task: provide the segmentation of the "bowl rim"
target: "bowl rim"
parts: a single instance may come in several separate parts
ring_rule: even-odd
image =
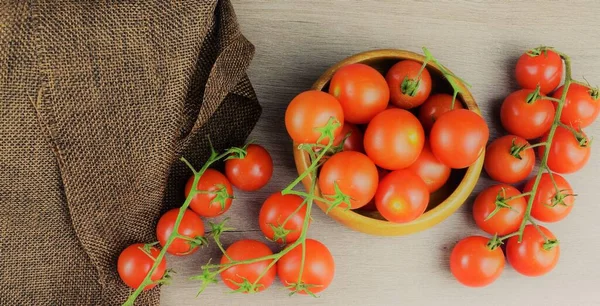
[[[483,165],[485,153],[485,148],[475,163],[468,167],[462,179],[455,189],[449,196],[435,207],[427,211],[418,218],[408,223],[396,223],[363,215],[352,210],[348,210],[338,207],[330,210],[328,215],[349,227],[364,233],[385,236],[403,235],[418,232],[434,226],[444,220],[462,206],[473,190],[479,178]],[[376,49],[355,54],[340,61],[329,68],[314,82],[311,89],[321,91],[338,69],[347,65],[375,59],[382,60],[388,59],[395,60],[413,60],[421,63],[425,60],[425,56],[410,51],[397,49]],[[462,90],[458,95],[467,108],[481,116],[480,110],[467,86],[461,80],[456,79]],[[294,141],[294,158],[297,170],[300,175],[308,167],[310,159],[307,153],[299,149],[299,144]],[[302,181],[305,188],[311,186],[313,179],[312,175],[307,175]],[[426,67],[441,75],[439,67],[435,63],[429,62]],[[314,201],[321,210],[326,212],[328,207],[325,203]],[[321,197],[321,193],[316,183],[315,194]]]

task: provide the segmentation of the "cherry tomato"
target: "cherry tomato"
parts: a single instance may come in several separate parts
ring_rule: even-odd
[[[600,101],[598,89],[594,89],[574,83],[572,83],[569,87],[561,114],[560,121],[568,125],[580,128],[586,127],[593,123],[600,113]],[[553,95],[554,98],[559,99],[562,97],[564,87],[561,85]]]
[[[507,201],[507,199],[522,195],[517,189],[509,185],[501,184],[489,187],[482,191],[476,198],[473,207],[473,216],[475,221],[479,228],[491,235],[497,234],[501,236],[512,233],[518,230],[525,214],[527,202],[525,197],[520,197]],[[511,207],[504,207],[496,205],[498,201]],[[495,214],[491,217],[488,217],[493,213]]]
[[[578,171],[586,165],[590,157],[591,151],[590,141],[583,132],[577,132],[577,137],[573,132],[566,128],[559,126],[556,130],[549,150],[550,150],[547,162],[549,169],[555,172],[562,173],[572,173]],[[545,152],[545,145],[538,148],[538,154],[541,160]],[[547,135],[542,138],[542,142],[547,141]]]
[[[572,210],[575,200],[573,190],[568,181],[558,174],[553,174],[553,177],[556,184],[556,188],[553,183],[549,173],[543,173],[537,188],[536,194],[532,204],[531,215],[534,218],[543,222],[556,222],[565,218]],[[523,192],[530,192],[533,188],[535,178],[531,178],[525,186]],[[557,193],[557,187],[560,193]]]
[[[555,52],[551,50],[545,50],[536,55],[532,55],[528,52],[521,55],[516,65],[515,73],[517,82],[522,88],[529,89],[535,89],[539,84],[540,88],[540,93],[545,94],[552,92],[560,83],[563,73],[563,65],[561,57]]]
[[[374,161],[376,165],[389,170],[393,170],[405,168],[415,162],[423,148],[425,140],[423,128],[417,118],[408,111],[400,109],[389,109],[380,113],[369,123],[364,136],[364,144],[367,155]]]
[[[540,137],[549,130],[552,125],[554,119],[555,111],[554,107],[551,101],[543,99],[528,102],[528,98],[534,91],[521,89],[512,93],[503,102],[501,108],[501,122],[503,127],[511,134],[519,136],[526,139],[532,139]]]
[[[519,244],[519,236],[514,236],[509,238],[506,244],[506,252],[508,261],[517,272],[527,276],[541,276],[551,271],[557,264],[560,254],[560,247],[557,243],[553,246],[548,244],[544,247],[545,242],[544,238],[533,225],[527,225],[524,229],[522,241]],[[546,228],[540,225],[539,228],[549,240],[556,240],[556,237]]]
[[[301,282],[309,287],[305,290],[301,290],[297,293],[303,294],[307,294],[306,290],[314,294],[321,292],[327,288],[333,280],[335,273],[335,265],[333,257],[327,247],[319,241],[311,239],[305,239],[305,249],[304,266],[302,270],[302,275]],[[278,275],[283,284],[291,290],[294,290],[293,284],[298,283],[300,275],[301,264],[303,255],[303,250],[302,245],[299,245],[281,257],[277,264]]]
[[[156,258],[160,252],[156,247],[149,247],[149,255],[144,249],[144,244],[140,243],[136,243],[129,246],[123,250],[119,256],[117,266],[118,274],[125,284],[130,287],[136,289],[140,286],[154,264],[155,260],[152,258]],[[153,281],[158,281],[164,276],[166,269],[166,259],[163,257],[160,263],[152,274],[151,279]],[[149,290],[157,285],[154,283],[146,286],[143,290]]]
[[[248,264],[241,264],[232,266],[220,273],[222,279],[227,286],[233,290],[239,289],[241,284],[247,281],[252,285],[267,268],[272,260],[264,260]],[[230,260],[237,261],[249,260],[272,255],[273,254],[269,247],[263,243],[255,240],[245,239],[236,242],[229,246],[225,251],[226,255],[221,258],[221,265],[228,264]],[[273,265],[258,282],[256,289],[259,292],[264,290],[271,286],[275,278],[277,272],[276,265]]]
[[[407,169],[403,169],[391,172],[383,178],[379,184],[375,198],[376,205],[379,212],[386,220],[397,223],[406,223],[414,220],[423,214],[427,207],[429,200],[429,191],[427,186],[419,176]]]
[[[489,136],[489,130],[487,124],[481,116],[469,110],[463,109],[455,109],[440,116],[433,126],[430,135],[430,142],[432,151],[439,160],[448,166],[455,169],[464,168],[469,166],[474,163],[484,150]]]
[[[282,195],[280,191],[268,197],[263,204],[259,213],[259,226],[264,235],[270,240],[283,243],[291,243],[297,240],[300,236],[306,215],[306,206],[298,208],[303,205],[303,200],[300,196],[294,195]],[[283,224],[283,230],[278,228]]]
[[[473,287],[484,287],[494,282],[501,274],[505,265],[505,259],[501,248],[497,247],[492,250],[487,246],[489,239],[481,236],[471,236],[463,239],[456,244],[451,252],[450,261],[450,269],[455,278],[461,283],[466,286]]]
[[[357,63],[342,67],[336,71],[331,80],[329,87],[329,93],[337,98],[342,107],[346,121],[357,124],[361,124],[369,122],[375,115],[387,108],[389,97],[389,92],[385,78],[376,69],[364,64]]]
[[[342,107],[336,98],[331,95],[324,92],[314,90],[310,90],[299,94],[291,101],[286,110],[285,117],[285,123],[288,133],[295,143],[317,143],[322,133],[317,129],[325,127],[332,117],[341,124],[334,131],[335,138],[341,131],[344,120],[344,115]],[[326,136],[319,142],[322,144],[327,144],[329,140]]]
[[[205,217],[213,217],[221,215],[229,209],[232,202],[233,190],[229,181],[223,174],[216,170],[212,169],[207,169],[200,178],[196,190],[208,192],[210,193],[199,193],[194,196],[190,203],[190,208],[199,215]],[[189,178],[185,188],[185,196],[187,197],[191,190],[194,179],[194,176]],[[227,197],[223,192],[222,199],[217,198],[217,194],[224,186],[227,193]]]
[[[495,140],[487,147],[484,165],[485,170],[492,179],[502,183],[510,184],[519,182],[525,179],[532,171],[535,164],[535,151],[531,148],[525,148],[530,145],[526,140],[518,136],[512,135],[506,135]],[[524,148],[523,150],[518,148]]]
[[[178,230],[179,234],[192,239],[197,239],[203,237],[205,233],[204,225],[201,219],[197,214],[187,208],[180,222]],[[157,238],[161,246],[164,246],[172,232],[179,212],[179,208],[174,208],[162,215],[157,224],[156,232]],[[167,250],[168,253],[179,256],[194,253],[198,248],[199,243],[193,243],[190,241],[179,238],[175,238]]]
[[[343,146],[343,151],[351,151],[364,152],[363,139],[363,134],[361,130],[355,125],[351,123],[346,122],[343,127],[340,134],[335,138],[333,145],[336,146],[340,145],[344,137],[345,139]],[[345,137],[349,134],[347,138]]]
[[[442,93],[438,94],[433,94],[423,103],[419,109],[418,117],[423,126],[425,131],[429,132],[437,118],[448,111],[452,110],[452,95]],[[462,105],[458,99],[454,102],[454,109],[464,109],[463,105]]]
[[[267,150],[259,145],[251,144],[246,147],[247,155],[243,158],[233,158],[225,160],[225,173],[230,182],[239,189],[245,191],[255,191],[265,186],[269,181],[273,172],[273,162],[271,157]]]
[[[426,142],[418,158],[412,165],[407,168],[419,176],[426,184],[430,193],[435,192],[445,184],[450,176],[451,170],[450,168],[437,159],[431,150],[429,143]]]
[[[432,88],[432,83],[430,75],[427,69],[421,70],[422,64],[411,60],[405,60],[397,63],[390,68],[386,75],[386,79],[389,87],[391,103],[403,109],[408,109],[416,107],[424,103],[429,96]],[[419,71],[421,71],[421,75],[419,76]]]
[[[335,185],[337,185],[342,192],[350,197],[350,208],[355,209],[366,205],[373,197],[377,189],[378,181],[378,175],[376,166],[367,156],[361,153],[352,151],[346,151],[335,154],[325,162],[321,169],[318,182],[320,190],[324,197],[330,199],[335,193]],[[339,207],[346,207],[348,203],[344,203]]]

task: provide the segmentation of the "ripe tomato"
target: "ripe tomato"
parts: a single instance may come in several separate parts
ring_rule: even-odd
[[[267,268],[273,259],[247,264],[241,264],[232,266],[221,273],[221,278],[228,287],[234,290],[240,289],[240,284],[246,281],[252,285]],[[229,246],[224,253],[228,254],[221,257],[221,265],[229,263],[230,259],[234,261],[240,261],[253,259],[271,255],[273,254],[269,247],[263,243],[255,240],[245,239],[236,242]],[[268,288],[274,281],[276,274],[276,265],[273,265],[258,282],[256,290],[259,292]]]
[[[346,136],[349,132],[351,136],[348,136],[344,142],[343,151],[351,151],[364,152],[363,139],[363,134],[361,130],[355,125],[351,123],[346,122],[343,127],[340,133],[335,139],[333,145],[338,146]]]
[[[488,285],[495,281],[501,274],[505,265],[505,259],[501,247],[496,247],[491,251],[487,246],[489,239],[481,236],[471,236],[463,239],[456,244],[451,252],[450,261],[450,269],[455,278],[461,283],[466,286],[473,287],[483,287]]]
[[[455,169],[464,168],[469,166],[474,163],[484,150],[489,136],[489,130],[487,124],[481,116],[471,111],[464,109],[455,109],[440,116],[433,126],[430,135],[430,142],[432,151],[439,160],[448,166]]]
[[[303,204],[303,200],[300,196],[294,195],[282,195],[280,191],[268,197],[263,204],[259,213],[259,225],[261,230],[268,239],[276,242],[287,243],[291,243],[295,241],[299,238],[306,215],[306,206],[298,209]],[[285,222],[283,228],[287,234],[278,229],[277,236],[275,230]]]
[[[367,156],[361,153],[352,151],[346,151],[335,154],[325,162],[321,169],[318,182],[321,192],[325,198],[330,199],[335,195],[335,183],[342,192],[350,197],[350,208],[355,209],[366,205],[373,197],[377,189],[378,181],[378,175],[376,166]],[[346,207],[348,203],[344,203],[340,207]]]
[[[425,131],[429,132],[437,118],[448,111],[452,110],[452,96],[448,94],[441,93],[439,94],[433,94],[423,103],[419,109],[418,117],[423,126]],[[462,109],[464,108],[458,99],[454,102],[454,109]]]
[[[335,265],[333,257],[327,247],[319,241],[311,239],[306,239],[305,244],[304,269],[303,267],[301,283],[308,285],[306,290],[300,290],[298,293],[303,294],[307,294],[307,290],[314,294],[321,292],[327,288],[333,280],[335,272]],[[303,251],[302,245],[299,245],[281,257],[277,264],[278,275],[283,284],[291,290],[294,290],[293,284],[297,284],[299,280]]]
[[[364,136],[364,144],[367,155],[379,166],[389,170],[393,170],[405,168],[411,165],[418,157],[423,147],[425,141],[423,128],[417,118],[408,111],[400,109],[389,109],[380,113],[369,123]]]
[[[600,113],[600,104],[599,93],[597,89],[592,89],[588,87],[574,83],[572,83],[569,87],[564,105],[561,114],[560,121],[568,125],[580,128],[586,127],[593,123]],[[554,98],[561,99],[564,87],[561,85],[553,95]]]
[[[490,178],[502,183],[510,184],[519,182],[525,179],[532,171],[535,164],[535,152],[531,147],[520,151],[519,147],[524,148],[530,144],[524,139],[518,136],[512,135],[506,135],[495,140],[487,147],[485,159],[484,163],[484,167]]]
[[[329,87],[329,93],[337,98],[342,107],[346,121],[353,123],[360,124],[367,123],[377,114],[387,108],[389,97],[389,92],[385,78],[376,69],[364,64],[357,63],[342,67],[336,71],[331,80]]]
[[[378,210],[385,219],[392,222],[401,223],[406,223],[414,220],[423,214],[427,207],[429,200],[429,191],[427,186],[419,176],[407,169],[393,171],[384,177],[379,184],[375,198],[375,202]]]
[[[531,214],[532,217],[543,222],[556,222],[565,218],[572,210],[575,200],[572,188],[568,181],[558,174],[553,174],[554,180],[556,182],[556,186],[560,192],[558,195],[549,173],[543,173],[537,188],[536,195],[532,205]],[[535,178],[531,178],[525,186],[523,192],[530,192],[533,188]]]
[[[590,142],[586,135],[582,132],[578,132],[577,138],[572,131],[560,126],[556,130],[549,150],[550,150],[547,162],[549,169],[555,172],[562,173],[572,173],[577,171],[584,167],[590,158],[591,150]],[[545,152],[545,145],[538,148],[538,154],[541,160]],[[542,142],[547,141],[547,135],[542,138]]]
[[[247,155],[243,158],[233,158],[225,160],[225,174],[232,184],[239,189],[245,191],[255,191],[265,186],[269,181],[273,172],[273,162],[271,157],[267,150],[259,145],[251,144],[246,147]]]
[[[203,237],[205,228],[203,222],[199,216],[188,208],[184,213],[179,226],[178,231],[179,234],[192,239]],[[174,208],[162,215],[157,224],[156,232],[157,238],[161,246],[164,246],[172,232],[179,212],[179,208]],[[198,249],[198,244],[179,238],[175,238],[167,250],[168,253],[175,255],[185,255],[193,253]]]
[[[540,88],[540,93],[545,94],[552,92],[560,83],[563,73],[563,65],[561,57],[556,52],[547,49],[532,55],[528,52],[521,55],[516,65],[515,73],[517,82],[522,88],[529,89],[535,89],[539,84]]]
[[[154,258],[156,258],[160,252],[156,247],[150,247],[150,255],[144,249],[144,244],[140,243],[136,243],[129,246],[123,250],[119,256],[117,266],[118,274],[125,284],[130,287],[136,289],[140,286],[152,267],[155,261]],[[165,273],[166,269],[166,261],[164,257],[152,274],[151,280],[155,282],[161,279]],[[148,290],[156,286],[156,282],[145,287],[144,290]]]
[[[450,176],[451,170],[450,168],[437,159],[431,150],[429,143],[426,142],[417,160],[410,166],[407,169],[418,175],[424,182],[427,186],[430,193],[435,192],[445,184]]]
[[[533,90],[527,90],[523,89],[511,93],[503,102],[501,108],[501,122],[503,127],[510,133],[526,139],[532,139],[540,137],[549,130],[552,125],[554,119],[555,111],[554,107],[551,101],[543,99],[528,102],[529,95],[533,93]]]
[[[317,143],[317,140],[321,137],[321,133],[318,129],[326,126],[332,116],[340,123],[340,126],[334,130],[334,137],[340,134],[344,120],[344,114],[341,106],[335,97],[324,92],[314,90],[310,90],[299,94],[291,101],[286,110],[285,117],[285,123],[288,133],[295,143]],[[319,142],[326,145],[330,139],[324,138]]]
[[[519,236],[514,236],[509,238],[506,247],[507,258],[509,262],[517,272],[527,276],[541,276],[551,271],[557,264],[560,254],[560,245],[544,248],[545,241],[543,236],[537,231],[533,225],[527,225],[524,229],[522,242],[518,242]],[[545,227],[539,225],[539,228],[549,240],[556,240],[555,236]]]
[[[190,208],[196,213],[201,216],[208,217],[213,217],[221,215],[229,209],[232,203],[233,191],[230,183],[226,177],[218,171],[213,169],[207,169],[200,178],[196,189],[200,191],[211,192],[209,193],[197,193],[190,202]],[[221,201],[213,201],[217,196],[217,192],[224,186],[229,197]],[[194,179],[194,176],[191,176],[188,181],[185,187],[185,196],[187,197],[191,190]]]
[[[405,60],[397,63],[390,68],[385,76],[389,87],[391,103],[403,109],[408,109],[416,107],[422,104],[428,97],[431,91],[432,83],[430,75],[427,69],[423,69],[420,76],[418,76],[420,69],[421,71],[422,63],[410,60]]]
[[[473,216],[475,221],[479,228],[491,235],[497,234],[501,236],[512,233],[518,230],[525,215],[527,204],[525,197],[521,197],[506,201],[509,198],[522,195],[517,189],[509,185],[501,184],[489,187],[482,191],[476,198],[473,207]],[[496,202],[501,202],[511,207],[503,207],[497,206]],[[486,220],[493,212],[495,215]],[[494,212],[497,208],[500,209]]]

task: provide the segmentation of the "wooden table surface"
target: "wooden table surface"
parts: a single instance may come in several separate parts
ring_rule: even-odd
[[[264,109],[262,117],[251,137],[267,147],[274,158],[275,168],[273,180],[258,193],[239,193],[228,215],[237,231],[225,235],[225,245],[242,238],[262,239],[257,222],[260,205],[269,194],[286,186],[295,176],[291,144],[284,127],[284,112],[287,104],[298,93],[309,88],[314,80],[329,66],[353,53],[380,48],[396,48],[420,52],[421,46],[427,46],[441,62],[472,84],[472,92],[490,125],[492,139],[500,134],[498,111],[502,100],[517,87],[512,73],[518,56],[525,50],[542,44],[553,46],[573,57],[574,77],[587,79],[593,84],[600,84],[599,1],[463,1],[261,1],[239,0],[233,2],[243,32],[256,47],[256,54],[248,73]],[[470,209],[473,197],[455,214],[430,230],[404,237],[374,237],[352,231],[334,222],[319,210],[315,212],[309,235],[325,243],[335,257],[336,271],[334,282],[318,299],[305,296],[288,297],[286,290],[278,283],[265,292],[253,295],[227,294],[228,290],[222,283],[209,288],[200,296],[195,298],[199,283],[186,279],[200,271],[200,266],[212,256],[220,260],[218,250],[212,246],[185,258],[167,258],[177,272],[173,285],[163,288],[162,305],[398,305],[600,305],[600,255],[600,178],[600,142],[594,141],[590,161],[584,170],[567,177],[578,196],[572,214],[562,222],[548,226],[561,240],[561,257],[557,266],[550,274],[535,279],[519,275],[508,265],[500,278],[493,285],[480,289],[462,287],[453,278],[448,269],[450,249],[459,239],[472,234],[480,234],[472,220]],[[600,139],[600,122],[587,129],[588,134]],[[491,183],[484,173],[473,195]]]

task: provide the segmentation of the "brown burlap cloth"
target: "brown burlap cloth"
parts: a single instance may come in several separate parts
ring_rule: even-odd
[[[261,110],[245,72],[255,49],[240,33],[230,1],[16,1],[1,0],[0,8],[0,305],[118,305],[124,301],[131,291],[117,278],[116,263],[119,252],[130,243],[154,241],[154,225],[160,213],[183,202],[183,184],[191,172],[177,159],[183,155],[199,167],[209,154],[206,135],[210,134],[216,149],[242,144],[260,116]],[[138,305],[158,305],[159,291],[153,290],[140,296]]]

